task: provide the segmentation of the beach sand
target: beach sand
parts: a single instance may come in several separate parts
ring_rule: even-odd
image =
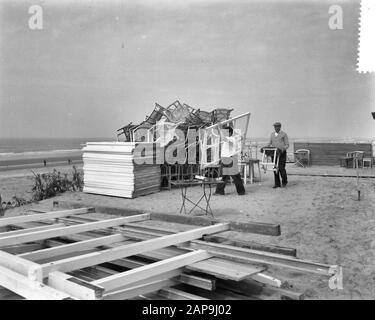
[[[212,196],[211,205],[216,218],[239,221],[252,221],[281,224],[281,236],[276,237],[247,234],[230,233],[231,237],[296,248],[298,257],[316,262],[343,265],[343,290],[329,290],[327,277],[295,272],[287,269],[269,268],[267,273],[286,281],[296,290],[305,293],[307,299],[375,299],[375,222],[374,218],[375,206],[375,179],[360,179],[361,201],[357,200],[356,178],[350,178],[290,175],[288,188],[272,189],[273,181],[272,171],[262,176],[262,183],[246,184],[246,196],[238,196],[233,185],[226,186],[226,196]],[[118,207],[139,209],[147,211],[178,214],[181,204],[181,193],[177,188],[133,199],[126,199],[86,194],[79,192],[71,192],[31,205],[6,211],[6,215],[17,215],[32,207],[50,209],[54,200],[62,200],[81,201],[83,205],[119,206]],[[15,192],[19,194],[27,194],[27,178],[21,171],[18,175],[13,171],[4,177],[4,172],[0,173],[1,192],[10,195]],[[189,197],[196,198],[201,194],[200,187],[193,187],[188,190]],[[346,171],[353,174],[353,170]]]

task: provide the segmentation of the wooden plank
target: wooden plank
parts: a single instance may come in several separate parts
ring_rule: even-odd
[[[196,262],[210,258],[210,255],[206,251],[202,250],[198,250],[181,255],[157,262],[134,269],[121,273],[110,276],[93,282],[95,284],[103,287],[107,290],[113,290],[118,287],[132,284],[138,281],[166,272],[177,269]]]
[[[204,240],[207,241],[217,243],[222,243],[228,245],[250,249],[256,250],[276,253],[296,257],[298,251],[294,248],[290,248],[281,246],[269,245],[262,244],[254,241],[234,240],[227,237],[222,236],[218,235],[212,235],[208,236],[204,236]]]
[[[197,240],[184,245],[185,248],[198,249],[206,250],[216,256],[239,262],[248,263],[256,263],[287,267],[303,272],[309,272],[322,275],[331,276],[333,275],[331,271],[333,266],[328,265],[305,260],[301,260],[296,258],[277,254],[241,248],[220,244],[209,243]]]
[[[13,217],[3,218],[0,219],[0,227],[18,223],[32,222],[51,219],[55,219],[56,218],[69,216],[78,214],[82,214],[91,212],[95,212],[95,208],[77,208],[79,209],[74,209],[59,211],[51,212],[43,214],[39,214],[25,215]]]
[[[199,287],[209,291],[215,290],[215,279],[210,279],[199,276],[193,275],[186,273],[182,273],[177,279],[178,282],[184,283],[193,286]],[[114,260],[116,261],[111,261],[110,264],[123,267],[130,269],[132,269],[147,265],[147,264],[148,263],[144,262],[137,261],[133,259],[123,258],[125,259]],[[97,268],[102,268],[100,267],[94,267]]]
[[[270,287],[266,285],[259,283],[254,280],[250,279],[246,279],[242,281],[238,282],[230,280],[224,280],[220,279],[216,282],[218,287],[228,289],[236,292],[241,293],[252,296],[261,297],[268,300],[273,296],[278,299],[303,300],[305,295],[302,293],[296,292],[289,289],[285,289],[274,287]]]
[[[234,231],[275,236],[279,236],[281,233],[280,225],[271,223],[249,222],[242,222],[228,221],[203,217],[195,217],[184,215],[179,215],[159,213],[150,213],[151,220],[157,220],[185,224],[200,226],[207,226],[219,223],[229,223],[230,226],[230,230]],[[112,214],[123,215],[127,216],[142,213],[142,211],[134,209],[130,209],[106,206],[95,206],[97,211],[98,212]],[[82,202],[66,201],[55,201],[53,206],[58,206],[64,208],[78,208],[83,206]]]
[[[56,257],[61,255],[66,254],[73,252],[82,251],[100,246],[108,245],[113,243],[118,242],[125,240],[124,236],[120,234],[114,234],[116,235],[111,235],[77,242],[63,245],[60,245],[56,247],[48,248],[18,255],[21,257],[27,259],[31,261],[36,261],[44,259]]]
[[[62,300],[73,299],[69,295],[54,289],[42,283],[28,279],[27,277],[2,266],[0,266],[0,285],[17,294],[28,299],[39,300]]]
[[[67,274],[57,271],[50,273],[48,279],[48,286],[60,291],[64,292],[77,299],[90,300],[95,300],[103,298],[104,288],[71,276]]]
[[[35,227],[18,230],[11,231],[5,232],[0,233],[0,242],[2,238],[5,238],[11,236],[20,235],[32,232],[42,231],[46,230],[50,230],[63,227],[66,225],[62,223],[56,223],[58,224],[53,224],[45,226]]]
[[[211,234],[228,230],[230,225],[223,223],[207,227],[195,229],[154,239],[152,239],[128,245],[120,246],[98,252],[89,253],[81,256],[64,259],[41,265],[38,269],[42,270],[44,277],[47,277],[49,272],[55,270],[66,272],[94,265],[97,265],[106,262],[135,255],[140,253],[150,251],[199,238],[206,234]],[[131,215],[128,219],[132,219]]]
[[[21,235],[17,235],[6,237],[1,238],[1,243],[0,247],[35,241],[44,239],[53,238],[66,235],[78,233],[104,228],[112,227],[120,225],[124,223],[130,222],[143,221],[149,219],[149,214],[143,214],[139,215],[119,218],[104,220],[96,222],[70,226],[49,230],[33,232],[28,233]]]
[[[189,274],[183,273],[178,277],[178,281],[185,284],[192,286],[201,288],[210,291],[214,291],[216,287],[216,281],[215,279],[211,279],[205,278],[201,276],[197,276]]]
[[[263,267],[254,266],[245,264],[235,263],[221,259],[213,258],[192,264],[186,267],[190,270],[202,272],[202,268],[206,274],[209,274],[219,278],[226,279],[234,279],[238,281],[245,279],[249,277],[258,274],[266,269]]]
[[[31,278],[31,280],[35,280],[42,281],[42,274],[40,270],[38,270],[31,275],[30,275],[29,271],[39,267],[39,265],[33,262],[27,260],[6,252],[2,251],[0,251],[0,266],[1,266],[10,270],[18,273],[24,276],[27,276]]]
[[[209,299],[193,294],[185,292],[184,291],[173,288],[166,288],[168,289],[162,288],[164,289],[159,290],[158,294],[168,299],[169,300],[209,300]]]
[[[105,301],[106,300],[122,300],[129,299],[133,297],[149,293],[154,292],[166,287],[172,286],[177,284],[177,282],[172,279],[162,279],[164,280],[160,280],[137,286],[132,287],[119,291],[109,293],[104,296]]]

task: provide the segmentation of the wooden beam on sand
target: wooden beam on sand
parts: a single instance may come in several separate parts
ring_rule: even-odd
[[[108,291],[113,290],[119,287],[131,285],[137,282],[154,276],[158,276],[163,273],[184,267],[185,266],[203,260],[210,258],[212,256],[203,250],[198,250],[157,262],[153,263],[134,269],[113,275],[93,282],[93,284],[98,285],[104,287]]]
[[[281,233],[280,225],[271,223],[251,222],[244,222],[228,221],[203,217],[194,217],[185,215],[181,215],[158,213],[150,213],[151,220],[155,220],[201,226],[207,226],[219,223],[229,223],[231,231],[236,231],[240,232],[251,233],[274,236],[279,236]],[[120,215],[124,215],[126,216],[143,213],[141,210],[104,206],[95,206],[97,212]],[[85,205],[80,202],[68,201],[55,201],[53,206],[58,206],[62,208],[79,208]]]
[[[48,286],[60,291],[64,292],[77,299],[88,300],[95,300],[103,298],[104,288],[101,287],[94,284],[77,278],[61,272],[56,271],[50,273],[48,279]]]
[[[249,249],[269,252],[281,254],[296,257],[297,255],[297,250],[294,248],[259,243],[254,241],[235,240],[224,236],[216,235],[210,235],[208,236],[204,236],[204,240],[210,242],[218,243],[235,246],[236,247],[246,248]]]
[[[74,215],[87,213],[91,212],[95,212],[95,209],[90,207],[91,208],[82,208],[82,205],[81,208],[59,211],[50,212],[46,213],[38,214],[25,215],[13,217],[3,218],[0,219],[0,227],[19,223],[32,222],[52,219]]]
[[[122,234],[115,234],[113,235],[105,236],[77,242],[74,243],[64,244],[58,246],[25,253],[18,255],[21,257],[31,261],[35,261],[52,258],[66,254],[82,251],[96,247],[109,245],[126,239]]]
[[[12,245],[29,242],[45,239],[68,235],[71,234],[80,233],[94,230],[118,226],[125,223],[132,222],[148,220],[150,216],[147,214],[140,214],[142,215],[137,215],[112,219],[109,219],[96,222],[82,224],[58,228],[50,230],[39,231],[27,233],[26,234],[3,237],[1,239],[0,247]]]
[[[15,271],[9,269],[2,266],[0,266],[0,285],[23,297],[27,299],[38,300],[70,300],[73,298],[67,294],[62,292],[43,284],[43,283],[31,280]]]
[[[196,240],[183,245],[184,248],[208,250],[207,251],[218,257],[244,263],[251,263],[272,265],[291,268],[298,271],[318,274],[328,276],[332,276],[333,274],[332,270],[334,266],[299,259],[292,257],[271,253],[235,247],[221,244],[208,243],[203,241]]]
[[[49,272],[56,270],[64,272],[80,269],[86,267],[100,264],[106,262],[139,254],[140,253],[159,249],[165,247],[174,245],[195,239],[199,239],[206,234],[211,234],[223,231],[227,231],[230,228],[228,224],[223,223],[207,227],[195,229],[154,239],[148,240],[127,245],[120,246],[97,252],[90,253],[75,257],[59,260],[49,263],[39,265],[39,268],[34,269],[34,272],[41,272],[37,270],[41,270],[44,277],[48,276]]]

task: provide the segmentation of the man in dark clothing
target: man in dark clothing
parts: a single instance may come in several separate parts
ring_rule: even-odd
[[[274,123],[275,132],[272,133],[270,139],[268,146],[278,148],[277,153],[279,157],[279,164],[278,168],[274,173],[274,179],[275,183],[273,188],[277,188],[281,187],[280,180],[281,175],[282,185],[284,188],[288,182],[287,175],[285,167],[286,163],[287,155],[286,149],[287,150],[289,146],[289,142],[287,134],[283,131],[281,131],[281,123],[279,122]]]
[[[222,180],[224,183],[217,185],[216,191],[213,195],[224,195],[225,186],[229,181],[231,176],[235,185],[238,195],[245,195],[245,190],[241,176],[238,167],[238,155],[233,153],[237,148],[238,141],[233,137],[233,127],[227,127],[223,129],[229,130],[229,137],[225,137],[222,145],[221,154],[221,160],[223,173]]]

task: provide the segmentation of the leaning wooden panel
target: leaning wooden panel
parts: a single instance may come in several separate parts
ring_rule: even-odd
[[[38,270],[42,270],[43,276],[47,277],[49,272],[56,270],[66,272],[100,264],[106,262],[139,254],[140,253],[150,251],[200,238],[206,234],[211,234],[228,230],[230,226],[227,224],[219,224],[211,226],[191,230],[158,238],[135,243],[128,245],[120,246],[98,252],[89,253],[81,256],[64,259],[40,265]],[[39,272],[36,268],[33,272]]]
[[[93,284],[98,285],[103,287],[107,290],[112,290],[120,286],[130,285],[138,281],[166,272],[183,267],[190,264],[203,260],[210,258],[212,256],[203,250],[198,250],[192,252],[157,262],[124,272],[107,277],[93,282]]]
[[[0,227],[3,226],[15,224],[20,223],[40,221],[44,220],[53,219],[61,217],[72,216],[70,215],[82,214],[91,212],[95,212],[95,208],[81,208],[77,209],[73,209],[60,211],[56,211],[43,214],[36,214],[19,216],[15,217],[3,218],[0,219]]]
[[[23,297],[27,299],[38,300],[60,300],[73,299],[68,294],[61,292],[39,282],[31,280],[24,276],[7,268],[0,266],[0,285]]]
[[[142,214],[133,216],[111,219],[95,222],[76,225],[49,230],[33,232],[21,235],[17,235],[6,237],[1,238],[1,242],[0,247],[35,241],[44,239],[53,238],[66,235],[78,233],[116,226],[129,222],[143,221],[149,219],[149,214]]]

